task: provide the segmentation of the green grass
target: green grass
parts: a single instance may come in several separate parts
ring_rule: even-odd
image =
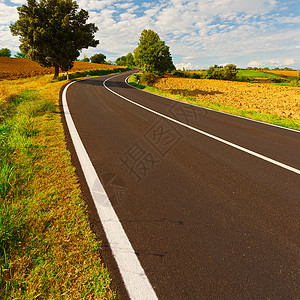
[[[294,76],[289,76],[271,73],[262,71],[252,70],[238,70],[237,79],[239,81],[247,81],[260,82],[267,83],[275,85],[288,86],[293,86],[298,87],[300,84],[299,80]]]
[[[276,78],[279,76],[275,74],[266,73],[254,70],[238,70],[238,72],[237,76],[243,77],[242,76],[246,77],[255,78]]]
[[[264,114],[260,113],[250,110],[243,110],[232,107],[225,106],[217,103],[204,101],[200,101],[200,100],[188,95],[178,94],[172,94],[158,89],[154,87],[151,87],[140,84],[136,84],[139,76],[137,74],[133,74],[128,81],[131,85],[144,90],[148,92],[166,97],[180,101],[193,104],[199,106],[209,108],[218,111],[220,111],[247,118],[253,119],[259,121],[268,123],[293,129],[300,130],[300,121],[281,117],[277,116],[273,114]]]
[[[66,149],[64,134],[60,118],[58,100],[58,92],[63,83],[47,83],[48,98],[42,96],[42,87],[37,85],[37,89],[26,89],[17,95],[7,97],[0,105],[0,262],[0,299],[114,299],[116,294],[110,288],[110,278],[107,270],[100,259],[101,244],[90,229],[86,213],[87,207],[82,199],[74,168],[71,163],[70,153]],[[55,91],[54,96],[50,97],[51,92]]]

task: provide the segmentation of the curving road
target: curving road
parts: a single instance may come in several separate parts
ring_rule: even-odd
[[[189,105],[153,95],[128,86],[125,81],[129,73],[92,78],[76,82],[66,88],[64,108],[67,119],[70,115],[96,173],[104,188],[119,222],[133,250],[117,245],[114,250],[104,221],[104,230],[98,215],[110,207],[104,197],[93,202],[94,189],[95,183],[86,183],[83,162],[79,163],[67,125],[66,130],[69,144],[89,208],[90,218],[94,229],[104,241],[104,259],[112,272],[113,281],[119,292],[119,298],[152,299],[156,296],[160,299],[300,299],[300,232],[300,132],[276,127]],[[114,251],[119,251],[125,261],[129,256],[132,261],[122,268]],[[120,230],[111,228],[111,235]],[[116,236],[114,244],[122,239]]]

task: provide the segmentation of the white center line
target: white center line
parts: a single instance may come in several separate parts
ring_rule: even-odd
[[[300,170],[280,162],[266,156],[260,154],[248,149],[228,141],[201,130],[186,124],[174,119],[160,113],[142,105],[135,102],[117,93],[108,87],[106,86],[106,82],[111,79],[121,75],[116,75],[106,79],[103,83],[104,87],[108,90],[114,94],[127,101],[142,108],[151,112],[157,115],[173,122],[180,125],[190,129],[201,134],[211,138],[225,144],[244,152],[261,159],[283,168],[300,175]]]

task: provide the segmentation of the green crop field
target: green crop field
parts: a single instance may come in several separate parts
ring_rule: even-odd
[[[260,78],[276,78],[279,76],[275,74],[266,73],[254,70],[239,70],[237,76],[243,77]]]

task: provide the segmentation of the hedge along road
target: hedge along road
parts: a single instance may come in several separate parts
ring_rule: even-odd
[[[104,258],[112,271],[112,277],[119,290],[120,300],[129,297],[137,299],[193,299],[297,298],[299,286],[299,199],[300,137],[299,132],[268,125],[196,107],[150,94],[130,87],[124,82],[128,74],[91,78],[75,82],[64,90],[65,100],[64,107],[66,118],[72,117],[78,137],[74,137],[74,128],[69,129],[76,145],[79,140],[83,144],[92,166],[90,171],[88,161],[81,161],[81,166],[85,173],[92,174],[85,185],[84,175],[78,166],[78,172],[90,210],[91,224],[102,240],[105,229],[108,243],[104,242]],[[108,225],[117,224],[116,228],[104,229]],[[101,226],[97,215],[103,218]],[[106,194],[100,191],[103,185]],[[91,195],[96,199],[94,206]]]

